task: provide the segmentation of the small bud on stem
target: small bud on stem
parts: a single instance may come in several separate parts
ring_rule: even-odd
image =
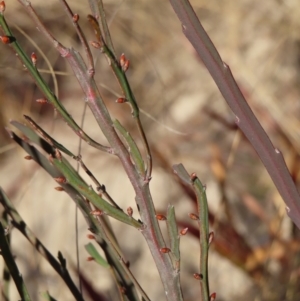
[[[166,220],[166,216],[165,216],[161,214],[157,214],[156,217],[157,220],[162,221]]]
[[[36,66],[37,58],[36,54],[33,52],[31,55],[31,60],[33,65]]]
[[[1,1],[0,4],[0,13],[3,14],[5,10],[6,6],[4,1]]]

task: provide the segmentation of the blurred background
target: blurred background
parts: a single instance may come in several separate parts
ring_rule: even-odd
[[[188,213],[196,211],[195,199],[190,190],[179,182],[172,172],[172,165],[182,162],[189,172],[195,172],[207,188],[211,227],[216,237],[210,249],[209,272],[211,292],[217,292],[217,300],[242,299],[246,301],[300,300],[299,276],[300,250],[299,232],[287,217],[284,204],[255,152],[235,125],[234,117],[202,63],[182,33],[180,24],[168,1],[126,0],[107,0],[105,5],[116,52],[125,53],[131,64],[127,74],[143,114],[142,119],[154,157],[154,168],[151,188],[158,213],[165,213],[169,203],[175,205],[179,228],[189,227],[189,232],[181,241],[181,276],[185,300],[197,300],[199,296],[199,285],[192,275],[199,270],[199,244],[196,225],[188,217]],[[248,102],[270,137],[274,145],[282,151],[295,182],[299,184],[300,124],[299,116],[300,24],[300,10],[298,1],[218,0],[193,0],[192,4],[223,59],[229,66]],[[10,140],[5,128],[11,119],[24,122],[23,114],[29,115],[59,142],[78,154],[79,139],[54,112],[51,106],[38,104],[35,100],[43,96],[8,46],[0,45],[0,184],[14,203],[25,221],[54,255],[60,250],[66,258],[73,276],[77,283],[76,258],[75,204],[63,193],[55,190],[56,183],[33,162],[24,160],[25,153]],[[6,1],[5,16],[17,39],[29,56],[34,51],[38,58],[37,66],[69,112],[79,124],[84,118],[84,130],[97,141],[106,142],[88,108],[85,113],[82,91],[70,68],[38,30],[17,0]],[[12,230],[12,248],[33,300],[42,300],[41,293],[47,290],[58,300],[73,300],[62,281],[16,230]],[[164,300],[163,289],[153,261],[141,234],[117,221],[113,222],[120,244],[131,264],[132,270],[152,300]],[[133,190],[117,159],[90,147],[83,142],[80,151],[86,164],[117,202],[125,209],[129,206],[134,207],[134,216],[138,219]],[[111,301],[115,296],[110,273],[92,262],[88,262],[84,244],[89,243],[87,225],[79,214],[79,248],[81,275],[91,287],[84,286],[86,300],[93,300],[91,292],[102,293]],[[139,138],[128,106],[114,103],[120,91],[103,55],[93,50],[96,63],[96,80],[112,116],[123,122],[134,137]],[[59,1],[31,0],[32,4],[44,23],[58,40],[66,46],[82,51],[78,38]],[[90,12],[87,1],[69,1],[69,5],[80,17],[80,23],[88,40],[96,40],[86,18]],[[12,300],[18,297],[12,284]]]

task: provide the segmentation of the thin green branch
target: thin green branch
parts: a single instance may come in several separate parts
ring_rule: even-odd
[[[170,239],[170,248],[174,263],[174,267],[177,273],[181,272],[180,271],[180,250],[179,246],[180,244],[180,240],[178,231],[177,222],[176,224],[175,210],[174,206],[170,205],[169,204],[167,212],[166,221],[169,239]]]
[[[201,182],[195,174],[189,175],[182,164],[172,166],[174,171],[183,182],[191,186],[195,193],[197,198],[198,212],[198,216],[193,215],[193,219],[197,219],[199,227],[200,251],[200,268],[199,266],[200,274],[194,274],[195,278],[200,281],[201,301],[209,301],[210,299],[209,289],[208,268],[209,231],[208,212],[208,208],[205,188]]]

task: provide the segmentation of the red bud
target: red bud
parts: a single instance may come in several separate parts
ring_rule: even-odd
[[[72,18],[74,23],[77,23],[79,19],[79,15],[78,14],[74,14]]]
[[[48,100],[44,98],[39,98],[41,99],[36,99],[36,102],[41,104],[45,104],[48,103]]]
[[[61,177],[54,178],[55,181],[61,184],[64,183],[68,182],[67,181],[65,177],[61,176]]]
[[[55,187],[55,190],[60,191],[64,191],[64,188],[59,186],[60,187]]]
[[[203,279],[203,275],[202,274],[194,273],[193,276],[196,280],[202,280]]]
[[[103,215],[103,211],[98,209],[94,209],[96,210],[92,210],[90,213],[90,214],[95,216],[99,216]]]
[[[185,228],[180,231],[180,235],[182,236],[186,235],[186,234],[188,230],[188,228]]]
[[[34,66],[36,66],[37,58],[36,54],[33,52],[31,55],[31,60]]]
[[[133,211],[134,210],[130,207],[128,207],[127,210],[128,215],[131,217],[132,217]]]
[[[162,221],[166,220],[166,216],[165,216],[161,214],[157,214],[156,217],[157,220]]]
[[[160,251],[162,253],[169,253],[171,250],[169,248],[165,247],[163,248],[161,248]]]
[[[1,43],[8,44],[12,41],[11,40],[8,36],[0,36],[0,40],[3,42]]]

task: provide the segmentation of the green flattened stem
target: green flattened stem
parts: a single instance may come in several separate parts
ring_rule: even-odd
[[[112,153],[111,148],[102,145],[98,143],[88,136],[78,125],[69,114],[50,88],[41,76],[35,65],[33,63],[28,57],[14,37],[3,15],[4,14],[0,14],[0,25],[4,33],[10,40],[10,45],[15,52],[18,56],[18,57],[24,65],[26,69],[30,74],[33,78],[38,87],[44,95],[49,103],[51,103],[56,110],[73,130],[76,134],[84,140],[90,145],[96,148],[106,152]]]
[[[113,123],[115,128],[116,128],[126,142],[129,148],[129,151],[133,162],[139,174],[143,176],[145,175],[145,168],[143,159],[139,150],[135,142],[129,132],[122,126],[118,120],[115,120]]]
[[[191,185],[197,197],[198,213],[199,218],[198,222],[200,235],[200,272],[199,276],[202,301],[208,301],[210,300],[208,276],[208,259],[209,241],[208,243],[209,235],[208,208],[205,188],[201,182],[195,174],[189,175],[186,170],[182,164],[172,166],[174,171],[185,184]]]
[[[200,278],[201,294],[204,301],[209,301],[210,297],[209,290],[208,267],[208,255],[209,245],[208,240],[209,234],[208,211],[207,199],[205,189],[201,182],[197,177],[193,181],[193,185],[195,193],[197,197],[198,209],[199,221],[198,221],[200,233],[200,274],[201,280]]]
[[[12,254],[8,244],[6,240],[5,233],[5,231],[2,225],[2,223],[0,223],[0,242],[1,254],[10,273],[14,281],[18,291],[22,300],[26,301],[30,301],[32,300],[30,297],[25,284],[22,276],[17,267],[14,257]]]
[[[92,243],[90,243],[84,246],[86,250],[93,259],[100,265],[105,268],[109,268],[110,266],[107,262],[99,253],[95,247]]]
[[[166,222],[168,231],[168,235],[170,240],[170,245],[171,253],[173,257],[174,261],[174,267],[178,273],[179,269],[180,271],[180,252],[179,243],[180,239],[179,237],[177,223],[176,224],[175,209],[173,205],[172,206],[168,206],[167,214],[166,218],[167,218]]]
[[[69,164],[63,157],[62,160],[55,158],[51,158],[52,164],[62,173],[65,178],[66,182],[68,183],[89,200],[96,208],[101,210],[103,213],[108,215],[120,221],[133,226],[136,228],[141,228],[142,224],[133,218],[129,216],[122,211],[118,209],[111,205],[103,199],[89,186],[83,181],[73,169],[71,169]]]

